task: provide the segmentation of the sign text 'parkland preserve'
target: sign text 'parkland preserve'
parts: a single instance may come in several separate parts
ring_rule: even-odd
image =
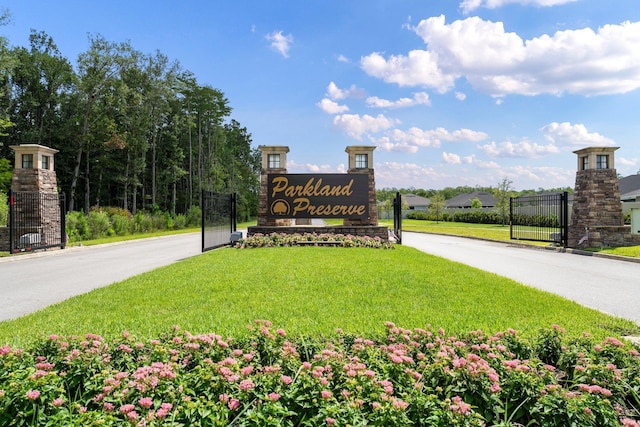
[[[267,193],[268,218],[368,218],[368,175],[364,174],[268,174]]]

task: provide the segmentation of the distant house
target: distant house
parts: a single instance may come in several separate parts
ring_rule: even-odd
[[[406,218],[407,214],[414,211],[427,211],[431,203],[430,199],[413,194],[401,194],[402,202],[402,210],[403,208],[402,216]],[[378,202],[378,214],[380,219],[389,219],[393,218],[393,208],[391,202]]]
[[[636,174],[619,179],[619,188],[622,202],[636,202],[636,197],[640,196],[640,174]]]
[[[431,203],[430,199],[426,198],[413,194],[401,194],[403,204],[407,206],[410,211],[414,210],[417,211],[427,211],[429,206]]]
[[[445,209],[470,209],[472,205],[472,200],[477,198],[481,203],[483,208],[492,208],[496,206],[497,202],[496,198],[492,194],[485,192],[471,192],[473,193],[460,194],[450,199],[445,202]]]

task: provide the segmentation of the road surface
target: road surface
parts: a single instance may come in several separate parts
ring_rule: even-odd
[[[201,233],[190,233],[156,238],[135,240],[114,244],[79,247],[0,258],[0,321],[16,318],[77,295],[85,293],[95,288],[102,287],[201,253]]]
[[[621,260],[559,252],[540,248],[536,249],[503,243],[449,236],[407,232],[402,233],[402,243],[428,253],[459,262],[490,272],[507,277],[524,284],[559,295],[585,306],[640,323],[640,264]]]

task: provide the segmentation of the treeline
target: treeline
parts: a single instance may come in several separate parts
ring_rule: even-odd
[[[104,206],[120,207],[134,214],[140,209],[178,214],[198,205],[200,189],[237,193],[239,221],[257,215],[260,162],[259,150],[251,148],[251,133],[231,116],[232,109],[222,90],[198,83],[196,76],[158,51],[150,54],[138,51],[128,42],[111,42],[98,35],[88,36],[88,49],[75,59],[75,67],[58,49],[53,39],[44,33],[32,30],[28,47],[9,47],[9,40],[0,39],[0,191],[8,190],[14,154],[8,146],[26,143],[40,144],[59,150],[54,160],[60,191],[66,193],[68,210],[89,212],[92,208]],[[0,19],[0,25],[8,23],[6,12]]]

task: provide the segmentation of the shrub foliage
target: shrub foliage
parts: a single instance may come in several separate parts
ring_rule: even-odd
[[[268,234],[257,233],[239,241],[236,247],[241,248],[275,247],[294,246],[303,244],[318,245],[331,244],[335,246],[346,247],[359,247],[382,248],[389,249],[393,247],[390,243],[384,241],[378,237],[360,236],[326,233],[295,233],[289,234],[276,232]]]
[[[637,348],[611,337],[599,343],[587,337],[569,341],[558,327],[543,330],[531,341],[525,340],[513,330],[488,336],[476,330],[463,337],[447,336],[442,329],[404,329],[387,322],[386,337],[361,337],[338,333],[328,338],[287,337],[285,330],[275,328],[267,321],[256,321],[248,335],[237,340],[212,333],[195,335],[175,328],[164,336],[144,342],[127,333],[111,342],[91,333],[81,337],[50,336],[27,349],[0,347],[0,425],[25,426],[65,425],[286,426],[353,425],[410,426],[638,426],[640,399],[640,356]]]
[[[133,215],[124,209],[115,207],[101,207],[92,209],[88,215],[78,211],[70,212],[66,215],[66,231],[70,242],[76,242],[113,236],[122,236],[137,233],[146,233],[167,230],[174,230],[200,226],[201,212],[199,207],[193,207],[185,214],[172,215],[168,213],[140,211]]]

